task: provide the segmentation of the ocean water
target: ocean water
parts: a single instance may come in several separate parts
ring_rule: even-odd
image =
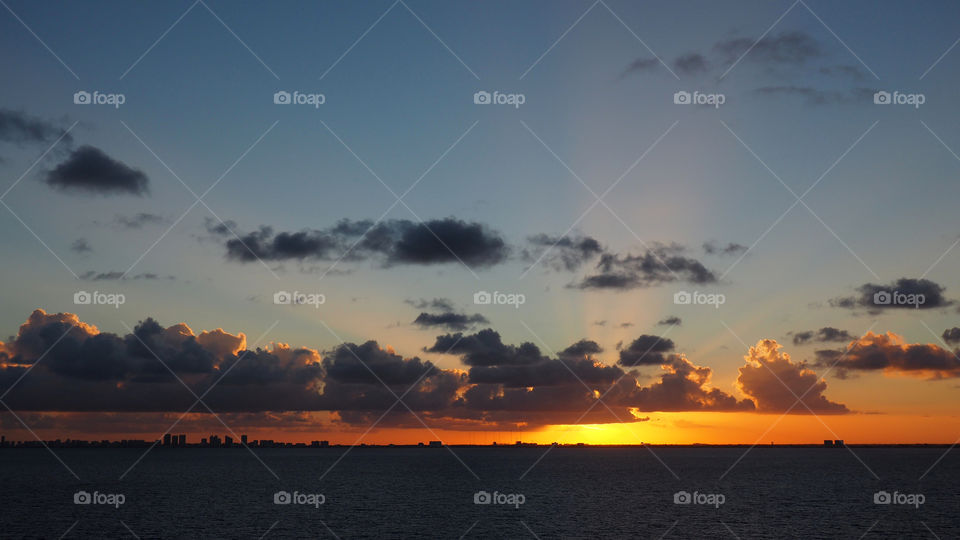
[[[0,449],[0,537],[5,538],[177,538],[858,538],[960,538],[960,450],[948,453],[921,481],[920,477],[944,454],[944,448],[755,448],[744,456],[745,448],[619,448],[575,447],[497,448],[457,447],[443,448],[255,449],[256,457],[244,449],[153,449],[134,468],[144,449],[55,449],[58,456],[80,477],[79,481],[45,449]],[[74,504],[76,492],[96,493],[97,504]],[[275,504],[276,492],[290,492],[293,504]],[[876,492],[889,492],[892,504],[875,504]]]

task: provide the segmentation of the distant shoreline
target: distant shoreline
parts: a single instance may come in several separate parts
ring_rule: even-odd
[[[951,448],[956,444],[944,443],[860,444],[854,443],[831,447],[820,444],[707,444],[703,443],[683,444],[589,444],[583,443],[561,444],[538,444],[534,443],[512,444],[460,444],[438,445],[400,444],[332,444],[325,446],[313,446],[303,443],[276,443],[272,445],[249,445],[235,444],[231,446],[213,446],[198,444],[190,444],[174,446],[166,446],[145,441],[117,441],[108,443],[81,441],[45,441],[45,445],[35,441],[24,441],[12,444],[9,440],[0,450],[57,448],[98,449],[131,448],[184,449],[242,449],[246,447],[253,449],[306,449],[323,450],[339,448],[402,449],[436,449],[445,447],[456,448],[508,448],[512,449],[529,448],[588,448],[599,449],[622,448],[687,448],[698,449],[721,448],[778,448],[813,448],[836,451],[845,448]]]

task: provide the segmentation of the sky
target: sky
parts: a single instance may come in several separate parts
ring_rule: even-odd
[[[505,2],[229,3],[208,0],[157,4],[8,2],[0,12],[0,177],[4,252],[0,312],[0,427],[8,438],[156,438],[169,430],[196,438],[219,432],[298,441],[487,443],[519,440],[599,443],[914,442],[953,443],[957,438],[960,233],[955,219],[960,169],[957,86],[960,69],[955,3],[789,2]]]

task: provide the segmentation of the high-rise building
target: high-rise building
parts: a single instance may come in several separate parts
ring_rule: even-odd
[[[230,448],[228,447],[232,447],[233,443],[233,439],[229,436],[225,436],[224,439],[224,446]]]
[[[170,446],[171,444],[171,434],[166,432],[163,436],[163,446]]]
[[[248,442],[248,438],[246,434],[242,434],[241,437],[241,444],[245,446],[246,446]]]
[[[186,435],[184,434],[179,434],[177,440],[177,446],[183,447],[186,446]]]

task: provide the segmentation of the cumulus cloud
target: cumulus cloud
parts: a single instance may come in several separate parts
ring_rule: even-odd
[[[823,327],[816,331],[811,330],[793,333],[793,344],[800,345],[812,342],[824,343],[829,342],[848,342],[856,339],[856,336],[851,335],[846,331],[831,327]]]
[[[421,312],[412,323],[424,328],[440,327],[452,330],[465,330],[476,325],[485,324],[489,322],[482,314],[476,314],[470,315],[453,312],[434,313]]]
[[[753,400],[757,411],[766,413],[821,414],[839,414],[848,413],[849,409],[843,404],[830,401],[824,395],[827,385],[815,372],[809,369],[802,363],[793,363],[787,353],[779,351],[783,347],[773,339],[765,339],[757,342],[755,346],[751,347],[745,357],[746,365],[740,368],[737,385],[741,392]]]
[[[504,261],[510,252],[506,243],[498,234],[475,222],[470,223],[451,217],[429,220],[422,223],[406,220],[391,220],[375,223],[369,220],[359,221],[343,220],[328,229],[276,233],[269,227],[261,227],[258,231],[227,240],[225,245],[229,259],[244,262],[263,260],[329,260],[338,258],[349,252],[352,260],[374,257],[379,257],[385,265],[424,265],[462,262],[472,267],[488,267]]]
[[[96,147],[85,145],[76,149],[61,163],[46,174],[45,182],[52,187],[69,192],[81,192],[105,195],[120,194],[144,195],[148,193],[148,179],[145,173],[112,158]]]
[[[945,330],[942,335],[942,339],[946,342],[951,344],[960,343],[960,328],[955,327],[950,329]]]
[[[889,309],[934,309],[953,305],[954,301],[945,297],[945,287],[927,279],[900,278],[886,285],[869,283],[862,285],[856,289],[858,294],[853,296],[837,297],[828,301],[830,306],[851,309],[862,308],[873,314]]]
[[[869,331],[866,335],[848,345],[845,350],[817,350],[817,364],[823,366],[835,366],[835,370],[839,378],[849,377],[850,372],[882,372],[888,375],[903,375],[936,379],[960,377],[960,360],[955,351],[950,351],[933,344],[909,344],[900,336],[891,332],[879,335]]]
[[[660,365],[665,363],[667,354],[674,350],[675,345],[672,340],[653,335],[642,335],[637,338],[627,347],[621,350],[618,363],[624,366]]]
[[[684,255],[684,247],[675,244],[654,246],[639,255],[622,255],[610,253],[603,254],[595,267],[596,273],[585,277],[573,287],[584,289],[629,289],[653,286],[676,281],[684,281],[696,284],[716,283],[717,279],[714,273],[697,260]]]

